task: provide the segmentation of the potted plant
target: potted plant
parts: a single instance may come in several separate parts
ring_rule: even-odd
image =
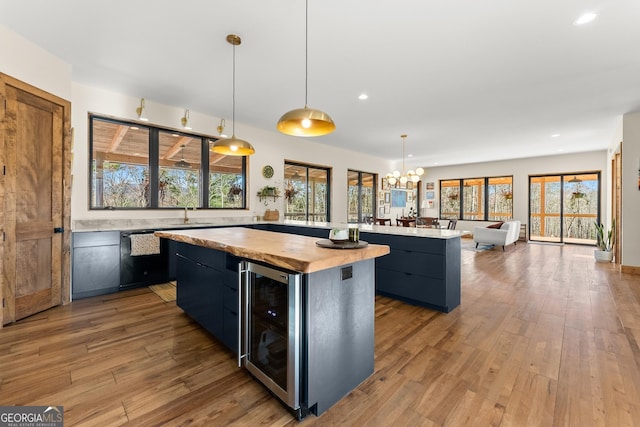
[[[290,181],[285,189],[285,199],[289,202],[295,197],[298,191]]]
[[[259,197],[259,200],[263,202],[266,207],[268,205],[268,201],[271,197],[275,201],[280,195],[280,191],[278,187],[272,186],[262,186],[257,192],[257,196]]]
[[[597,262],[611,262],[613,258],[613,246],[615,237],[614,233],[615,229],[615,219],[613,219],[610,230],[607,232],[603,224],[601,223],[595,223],[596,228],[597,244],[598,249],[594,250],[594,256]]]

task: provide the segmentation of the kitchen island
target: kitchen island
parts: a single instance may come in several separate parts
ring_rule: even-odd
[[[375,258],[389,253],[389,246],[372,244],[356,249],[329,249],[316,246],[317,238],[241,227],[157,231],[156,236],[177,241],[177,305],[237,354],[240,362],[300,419],[309,413],[319,415],[347,394],[373,373],[374,339]]]

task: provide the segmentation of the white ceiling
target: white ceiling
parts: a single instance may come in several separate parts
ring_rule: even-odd
[[[462,0],[454,1],[408,0],[309,0],[308,34],[308,105],[331,114],[338,130],[314,141],[397,160],[403,156],[400,134],[407,133],[406,153],[415,155],[407,163],[422,167],[607,149],[623,113],[640,110],[640,1],[636,0]],[[0,0],[0,23],[71,64],[75,81],[224,118],[231,122],[232,48],[225,39],[230,32],[242,36],[242,45],[236,48],[236,134],[242,138],[242,123],[274,131],[278,118],[286,111],[304,106],[305,76],[305,2],[301,0],[153,0],[118,0],[100,1],[66,0]],[[597,20],[581,27],[572,23],[586,11],[598,12]],[[363,92],[370,96],[365,102],[357,98]],[[260,141],[251,141],[260,150]]]

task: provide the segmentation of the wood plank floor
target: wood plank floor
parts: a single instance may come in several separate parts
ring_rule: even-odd
[[[525,244],[476,252],[468,239],[462,239],[462,305],[451,313],[443,314],[380,297],[376,299],[375,373],[319,418],[312,415],[299,423],[257,382],[236,366],[234,356],[195,324],[172,302],[166,303],[146,288],[77,301],[33,316],[0,330],[0,405],[64,405],[66,426],[160,425],[389,426],[640,426],[640,277],[620,273],[611,265],[594,263],[592,247]]]

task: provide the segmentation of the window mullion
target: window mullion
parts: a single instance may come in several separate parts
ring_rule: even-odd
[[[154,208],[158,208],[159,204],[159,131],[155,128],[149,128],[149,182],[148,186],[149,192],[149,207]]]

